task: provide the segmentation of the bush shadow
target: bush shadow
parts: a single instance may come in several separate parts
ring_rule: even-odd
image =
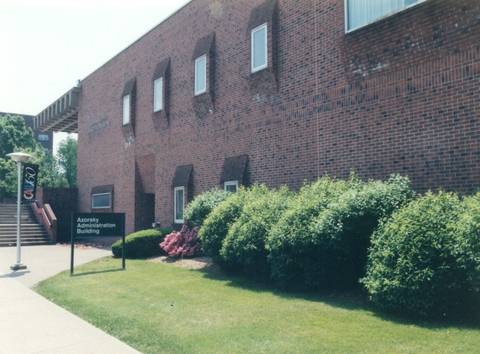
[[[276,287],[273,283],[264,281],[256,281],[236,274],[232,274],[224,271],[219,271],[217,266],[212,265],[199,270],[191,270],[202,272],[205,279],[224,282],[228,286],[242,289],[257,293],[268,293],[280,298],[288,300],[299,299],[312,302],[320,302],[332,307],[347,310],[368,312],[374,317],[390,322],[401,325],[411,325],[434,330],[451,328],[476,329],[480,328],[480,311],[476,310],[466,315],[466,310],[458,314],[453,313],[448,316],[431,318],[412,318],[402,314],[385,312],[378,308],[369,299],[368,293],[360,286],[356,289],[345,291],[299,291],[287,290]]]

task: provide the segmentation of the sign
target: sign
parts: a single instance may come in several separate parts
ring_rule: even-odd
[[[112,237],[121,236],[124,232],[123,226],[125,214],[123,213],[72,213],[72,227],[74,238],[87,237]]]
[[[73,275],[74,265],[74,244],[76,238],[87,238],[110,237],[122,237],[122,268],[125,269],[125,258],[124,254],[125,246],[125,213],[72,213],[71,226],[71,261],[70,274]]]
[[[22,202],[36,202],[36,191],[38,176],[38,171],[39,165],[33,164],[24,163],[23,166],[22,192]]]

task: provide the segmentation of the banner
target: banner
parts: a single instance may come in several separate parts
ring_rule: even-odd
[[[39,166],[35,164],[24,163],[23,167],[22,198],[22,202],[36,202],[36,191],[38,176],[38,170]]]

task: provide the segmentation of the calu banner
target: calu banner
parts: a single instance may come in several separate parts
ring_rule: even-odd
[[[38,170],[39,166],[35,164],[24,163],[23,168],[22,196],[22,202],[36,202],[36,190],[38,178]]]

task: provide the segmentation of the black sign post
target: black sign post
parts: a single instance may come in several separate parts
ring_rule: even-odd
[[[122,237],[122,268],[125,269],[125,256],[124,252],[125,246],[125,213],[72,213],[71,232],[71,258],[70,275],[73,275],[74,267],[74,244],[76,239],[83,238],[117,237],[118,236]]]

